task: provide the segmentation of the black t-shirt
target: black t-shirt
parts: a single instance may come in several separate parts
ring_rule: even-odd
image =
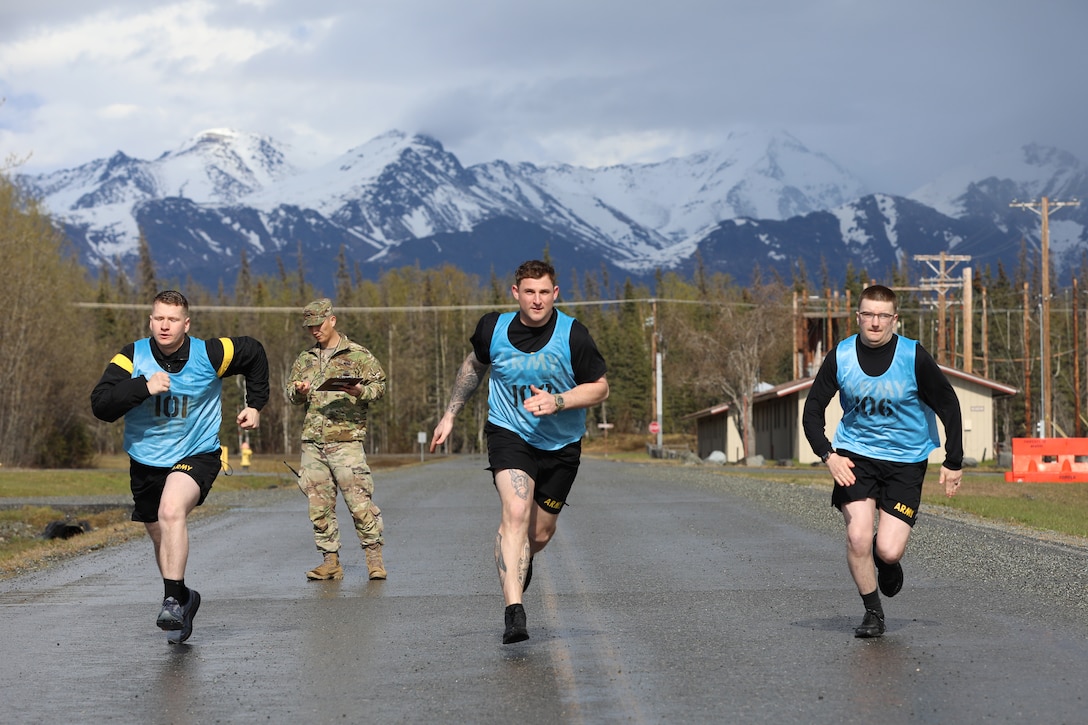
[[[607,366],[588,330],[582,323],[574,320],[570,335],[571,358],[575,382],[579,384],[597,381],[606,374]],[[556,325],[557,311],[553,310],[552,316],[546,324],[540,327],[530,327],[523,324],[519,315],[515,315],[508,328],[508,340],[515,348],[526,353],[533,353],[542,349],[550,340]],[[500,312],[492,312],[481,317],[471,338],[471,342],[477,359],[486,365],[491,365],[490,346]]]

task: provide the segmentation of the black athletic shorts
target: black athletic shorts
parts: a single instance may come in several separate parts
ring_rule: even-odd
[[[554,451],[541,450],[531,446],[515,433],[488,422],[485,426],[488,450],[489,468],[493,475],[498,471],[510,469],[524,471],[534,482],[534,500],[545,510],[554,514],[560,513],[572,488],[580,464],[581,442],[577,441]]]
[[[845,503],[871,498],[875,499],[880,510],[902,520],[913,527],[916,521],[921,498],[923,481],[929,462],[903,463],[873,459],[848,451],[838,450],[838,454],[852,460],[855,464],[852,470],[856,480],[852,486],[833,485],[832,505],[841,510]]]
[[[170,468],[149,466],[130,459],[130,482],[134,503],[134,509],[131,517],[132,521],[151,523],[158,521],[158,510],[167,476],[174,471],[181,471],[190,475],[197,484],[200,490],[198,506],[203,503],[211,489],[215,479],[221,469],[221,451],[216,451],[190,456],[183,459]]]

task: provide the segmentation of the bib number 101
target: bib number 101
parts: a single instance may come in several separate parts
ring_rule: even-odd
[[[189,401],[189,396],[159,395],[155,397],[155,417],[162,417],[175,418],[179,417],[183,418],[187,417]]]

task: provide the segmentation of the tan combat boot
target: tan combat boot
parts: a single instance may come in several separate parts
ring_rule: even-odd
[[[366,561],[369,573],[370,580],[385,580],[387,576],[382,557],[382,544],[374,544],[365,548]]]
[[[338,558],[338,553],[333,552],[324,554],[324,560],[322,564],[310,571],[308,571],[306,575],[309,580],[339,580],[343,579],[343,570]]]

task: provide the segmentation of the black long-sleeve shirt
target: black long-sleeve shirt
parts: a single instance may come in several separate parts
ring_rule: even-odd
[[[933,410],[945,427],[945,461],[943,465],[950,470],[961,470],[963,457],[962,417],[959,401],[949,381],[931,355],[919,343],[915,360],[915,371],[920,399]],[[825,409],[838,391],[836,347],[833,347],[824,360],[814,380],[803,410],[802,423],[805,435],[813,451],[821,457],[834,449],[825,432]],[[859,366],[867,375],[875,377],[884,374],[892,364],[897,346],[898,334],[887,343],[874,349],[856,340]]]
[[[143,375],[135,378],[119,363],[126,362],[131,369],[135,343],[129,343],[109,363],[91,394],[92,411],[98,419],[108,422],[115,421],[150,397],[146,386],[147,380]],[[244,375],[246,382],[246,405],[260,411],[269,401],[269,374],[267,358],[262,344],[254,338],[242,336],[230,338],[234,351],[223,378],[238,374]],[[172,373],[180,372],[189,359],[191,337],[187,337],[179,349],[170,355],[165,355],[152,337],[150,347],[156,360],[165,372]],[[225,354],[222,338],[213,338],[205,341],[209,362],[217,369],[222,365]]]

